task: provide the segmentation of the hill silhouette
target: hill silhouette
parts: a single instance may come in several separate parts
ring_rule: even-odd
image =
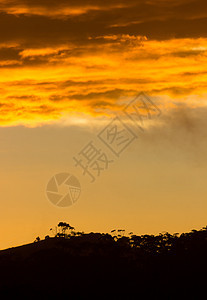
[[[179,235],[166,233],[157,235],[134,235],[124,236],[124,230],[114,231],[110,234],[92,233],[87,234],[75,232],[73,227],[61,221],[58,225],[59,232],[55,232],[53,237],[46,236],[44,240],[37,239],[34,243],[0,251],[0,268],[1,272],[0,285],[0,294],[2,299],[20,296],[23,299],[49,298],[78,299],[107,299],[112,297],[116,299],[123,297],[127,299],[200,299],[199,294],[206,287],[207,255],[207,227]]]

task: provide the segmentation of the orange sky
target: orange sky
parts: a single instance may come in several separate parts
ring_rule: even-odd
[[[2,247],[28,241],[36,232],[34,228],[40,226],[40,234],[61,218],[73,217],[74,222],[81,225],[88,230],[107,230],[111,226],[128,226],[129,230],[157,232],[161,230],[184,230],[196,226],[203,226],[206,205],[203,205],[206,189],[202,181],[205,176],[206,156],[206,134],[207,38],[207,3],[203,0],[181,0],[177,1],[161,0],[154,1],[146,0],[138,1],[64,0],[0,0],[0,91],[1,95],[0,102],[1,162],[2,195],[8,200],[2,203],[3,221],[9,233],[2,240]],[[51,208],[44,198],[42,185],[54,174],[65,169],[77,171],[77,176],[81,176],[81,172],[72,167],[72,157],[87,141],[96,136],[98,129],[109,121],[115,113],[121,113],[124,106],[140,91],[145,91],[162,110],[162,116],[150,127],[145,135],[139,137],[139,144],[133,145],[123,159],[91,190],[86,183],[86,190],[81,203],[65,212]],[[160,180],[155,186],[155,179],[151,174],[155,174],[158,167],[160,173],[154,177],[159,178],[164,171],[170,176],[164,187]],[[132,181],[135,186],[131,198],[132,211],[128,211],[124,205],[127,193],[131,188]],[[109,208],[95,205],[95,197],[105,202],[104,197],[113,198],[109,214]],[[30,188],[35,189],[35,196],[40,199],[35,207],[33,194],[28,209],[24,208]],[[164,198],[172,196],[172,186],[176,199],[183,198],[172,208],[170,203],[164,205]],[[21,239],[18,234],[28,221],[30,223],[28,236]],[[138,182],[140,177],[136,170],[140,167],[144,175],[141,187],[131,179],[135,176]],[[16,231],[12,231],[15,212],[21,215]],[[136,202],[140,191],[151,206]],[[118,187],[121,181],[121,173],[130,178],[120,190]],[[189,192],[185,177],[193,176],[187,180],[195,189],[195,194]],[[197,207],[193,204],[198,187],[200,200]],[[106,185],[110,187],[111,196],[105,192],[99,193]],[[144,194],[147,186],[156,193]],[[63,150],[52,144],[57,139]],[[14,183],[15,194],[10,189],[11,179]],[[25,185],[24,192],[17,192],[21,185]],[[121,207],[117,209],[116,199],[120,199]],[[154,212],[160,222],[152,221]],[[143,158],[141,162],[137,156],[137,150]],[[71,141],[66,141],[68,129]],[[144,165],[151,175],[148,179]],[[175,160],[175,164],[171,165],[171,155]],[[33,180],[28,184],[28,173]],[[40,176],[34,166],[39,166]],[[109,218],[108,225],[104,225],[106,218]],[[183,180],[183,189],[178,185]],[[11,206],[15,207],[15,211],[10,212]],[[188,212],[191,217],[182,217]],[[68,143],[68,151],[63,147]],[[66,156],[71,158],[69,165]],[[37,217],[40,210],[42,218]],[[153,157],[152,165],[148,162]],[[136,216],[140,218],[141,225]]]

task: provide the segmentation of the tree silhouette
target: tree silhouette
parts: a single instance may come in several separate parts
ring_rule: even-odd
[[[74,227],[69,225],[68,223],[64,222],[59,222],[58,226],[60,230],[59,233],[56,234],[57,237],[65,237],[65,238],[70,236],[73,231],[73,235],[75,235],[75,232],[72,230],[76,229]]]
[[[37,238],[36,236],[35,242],[39,242],[41,240],[39,236]]]

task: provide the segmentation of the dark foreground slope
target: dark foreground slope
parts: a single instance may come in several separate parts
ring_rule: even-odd
[[[121,295],[126,299],[201,299],[199,293],[206,290],[207,254],[207,228],[198,231],[193,231],[180,236],[167,234],[156,236],[143,235],[143,236],[122,237],[117,240],[107,234],[92,233],[79,236],[72,236],[68,238],[51,238],[31,244],[0,251],[0,299],[21,297],[21,299],[33,299],[37,298],[44,299],[112,299],[119,299]]]

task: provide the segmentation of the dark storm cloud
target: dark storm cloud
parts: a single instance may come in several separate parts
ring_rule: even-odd
[[[41,1],[0,1],[0,11],[5,11],[0,14],[0,28],[4,28],[0,36],[0,42],[18,41],[22,44],[33,47],[39,47],[49,45],[55,45],[70,42],[81,44],[92,43],[87,39],[91,36],[94,37],[102,35],[115,34],[121,34],[142,35],[146,36],[150,39],[166,39],[174,37],[194,37],[207,36],[207,2],[203,0],[186,2],[186,1],[175,2],[173,5],[171,1],[126,1],[116,1],[116,7],[109,1],[54,1],[45,0]],[[83,8],[87,6],[92,6],[97,7],[97,10],[89,10],[83,14],[71,16],[61,19],[59,18],[55,19],[55,15],[51,19],[50,11],[55,13],[58,8],[66,9],[74,7]],[[31,14],[19,13],[18,15],[12,14],[9,8],[19,8],[25,5],[29,10],[31,7]],[[45,8],[45,15],[35,15],[33,7]],[[100,44],[100,41],[95,42]]]
[[[0,48],[0,60],[16,60],[20,59],[20,55],[19,54],[22,49],[19,49],[14,47],[6,48],[8,47],[4,47]]]
[[[97,92],[85,94],[73,93],[66,95],[55,95],[57,94],[51,95],[49,99],[52,101],[63,101],[66,99],[71,100],[69,99],[76,100],[91,100],[92,102],[97,100],[99,103],[99,99],[103,99],[101,98],[115,100],[120,97],[124,95],[126,92],[126,90],[118,89],[112,89],[114,90],[110,90],[102,92]],[[133,91],[134,93],[134,90]]]

